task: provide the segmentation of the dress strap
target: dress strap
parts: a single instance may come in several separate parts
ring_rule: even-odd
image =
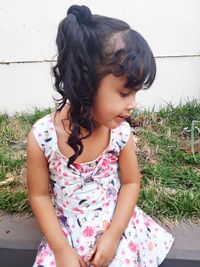
[[[125,121],[121,123],[119,127],[116,128],[115,139],[116,137],[116,142],[119,147],[119,150],[122,150],[127,143],[130,135],[131,133],[131,128],[128,122],[126,121]]]
[[[51,118],[49,114],[48,114],[35,122],[32,127],[33,133],[38,144],[41,149],[44,153],[46,158],[49,156],[55,143],[55,138],[54,127],[53,129]]]

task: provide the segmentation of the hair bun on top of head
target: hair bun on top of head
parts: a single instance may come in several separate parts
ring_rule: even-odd
[[[71,14],[75,15],[79,23],[85,24],[86,25],[90,23],[92,18],[92,14],[90,10],[87,6],[83,5],[79,6],[80,5],[73,5],[68,9],[67,13],[68,14],[66,15]]]

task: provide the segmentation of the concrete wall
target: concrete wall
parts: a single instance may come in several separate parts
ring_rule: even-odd
[[[30,110],[35,106],[41,107],[54,106],[52,95],[56,95],[53,89],[53,81],[51,77],[50,70],[53,58],[56,53],[55,41],[57,28],[59,21],[64,17],[69,6],[73,4],[81,4],[88,5],[91,9],[93,13],[105,15],[122,19],[128,22],[132,27],[143,35],[150,45],[156,58],[157,66],[157,74],[155,82],[149,90],[144,92],[139,92],[137,101],[140,107],[146,108],[155,106],[157,110],[160,105],[165,105],[170,102],[176,105],[181,101],[184,102],[185,99],[200,99],[200,22],[199,14],[200,8],[200,1],[196,0],[169,0],[163,1],[157,0],[147,1],[143,0],[137,1],[133,0],[117,1],[96,1],[92,0],[84,1],[73,1],[31,0],[27,1],[23,0],[14,1],[10,0],[0,0],[0,110],[12,113],[16,111]]]

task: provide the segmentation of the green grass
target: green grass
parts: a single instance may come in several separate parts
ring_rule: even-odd
[[[49,108],[51,107],[42,110],[36,107],[35,108],[33,113],[22,112],[18,112],[14,113],[17,115],[15,115],[18,120],[22,123],[29,126],[33,125],[33,123],[42,117],[52,112],[52,108]]]
[[[154,112],[146,111],[141,113],[136,111],[134,115],[135,126],[134,130],[139,140],[137,147],[137,152],[140,166],[143,177],[142,182],[142,189],[138,205],[145,211],[153,217],[163,221],[164,218],[174,222],[182,220],[187,220],[196,222],[200,220],[200,130],[200,104],[196,101],[192,101],[185,104],[174,107],[170,105],[162,109],[158,112]],[[192,128],[192,124],[195,120],[195,127]]]
[[[0,192],[0,210],[12,213],[31,213],[31,210],[29,204],[27,193],[25,190],[19,191],[15,191],[13,192],[6,190]]]
[[[9,182],[4,185],[0,185],[0,212],[22,213],[26,213],[31,214],[31,209],[28,200],[27,190],[26,183],[26,148],[27,136],[34,122],[45,115],[51,112],[52,108],[42,109],[35,108],[33,113],[20,112],[16,112],[12,117],[5,113],[0,114],[0,183],[4,181],[4,180]],[[11,181],[9,180],[11,177]]]
[[[6,175],[12,172],[18,172],[25,166],[26,158],[25,148],[26,146],[26,139],[27,135],[31,128],[34,122],[43,116],[51,112],[51,108],[41,110],[36,107],[34,111],[31,115],[25,112],[16,112],[14,116],[9,116],[5,113],[0,115],[0,182],[6,178]]]
[[[167,221],[172,223],[183,220],[194,222],[200,222],[200,104],[196,100],[174,107],[171,105],[161,109],[157,112],[151,111],[140,111],[136,110],[133,114],[133,121],[135,125],[133,131],[138,139],[136,151],[142,175],[143,175],[141,192],[138,204],[144,211],[155,219],[165,222]],[[43,110],[36,108],[33,113],[17,113],[11,117],[6,114],[0,114],[0,182],[9,177],[14,178],[7,184],[0,187],[0,212],[32,213],[28,201],[25,181],[26,159],[26,141],[27,135],[36,120],[51,112],[51,108]]]

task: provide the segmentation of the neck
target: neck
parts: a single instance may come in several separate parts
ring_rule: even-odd
[[[63,121],[63,122],[66,128],[67,127],[69,130],[69,119],[68,114],[70,106],[70,104],[66,103],[65,105],[59,113],[59,119],[60,121],[64,119],[67,119]],[[95,132],[105,127],[102,127],[102,125],[100,125],[98,121],[95,120],[95,127],[93,131],[94,132]],[[86,130],[84,129],[86,128],[81,127],[81,134],[83,135],[87,134]]]

